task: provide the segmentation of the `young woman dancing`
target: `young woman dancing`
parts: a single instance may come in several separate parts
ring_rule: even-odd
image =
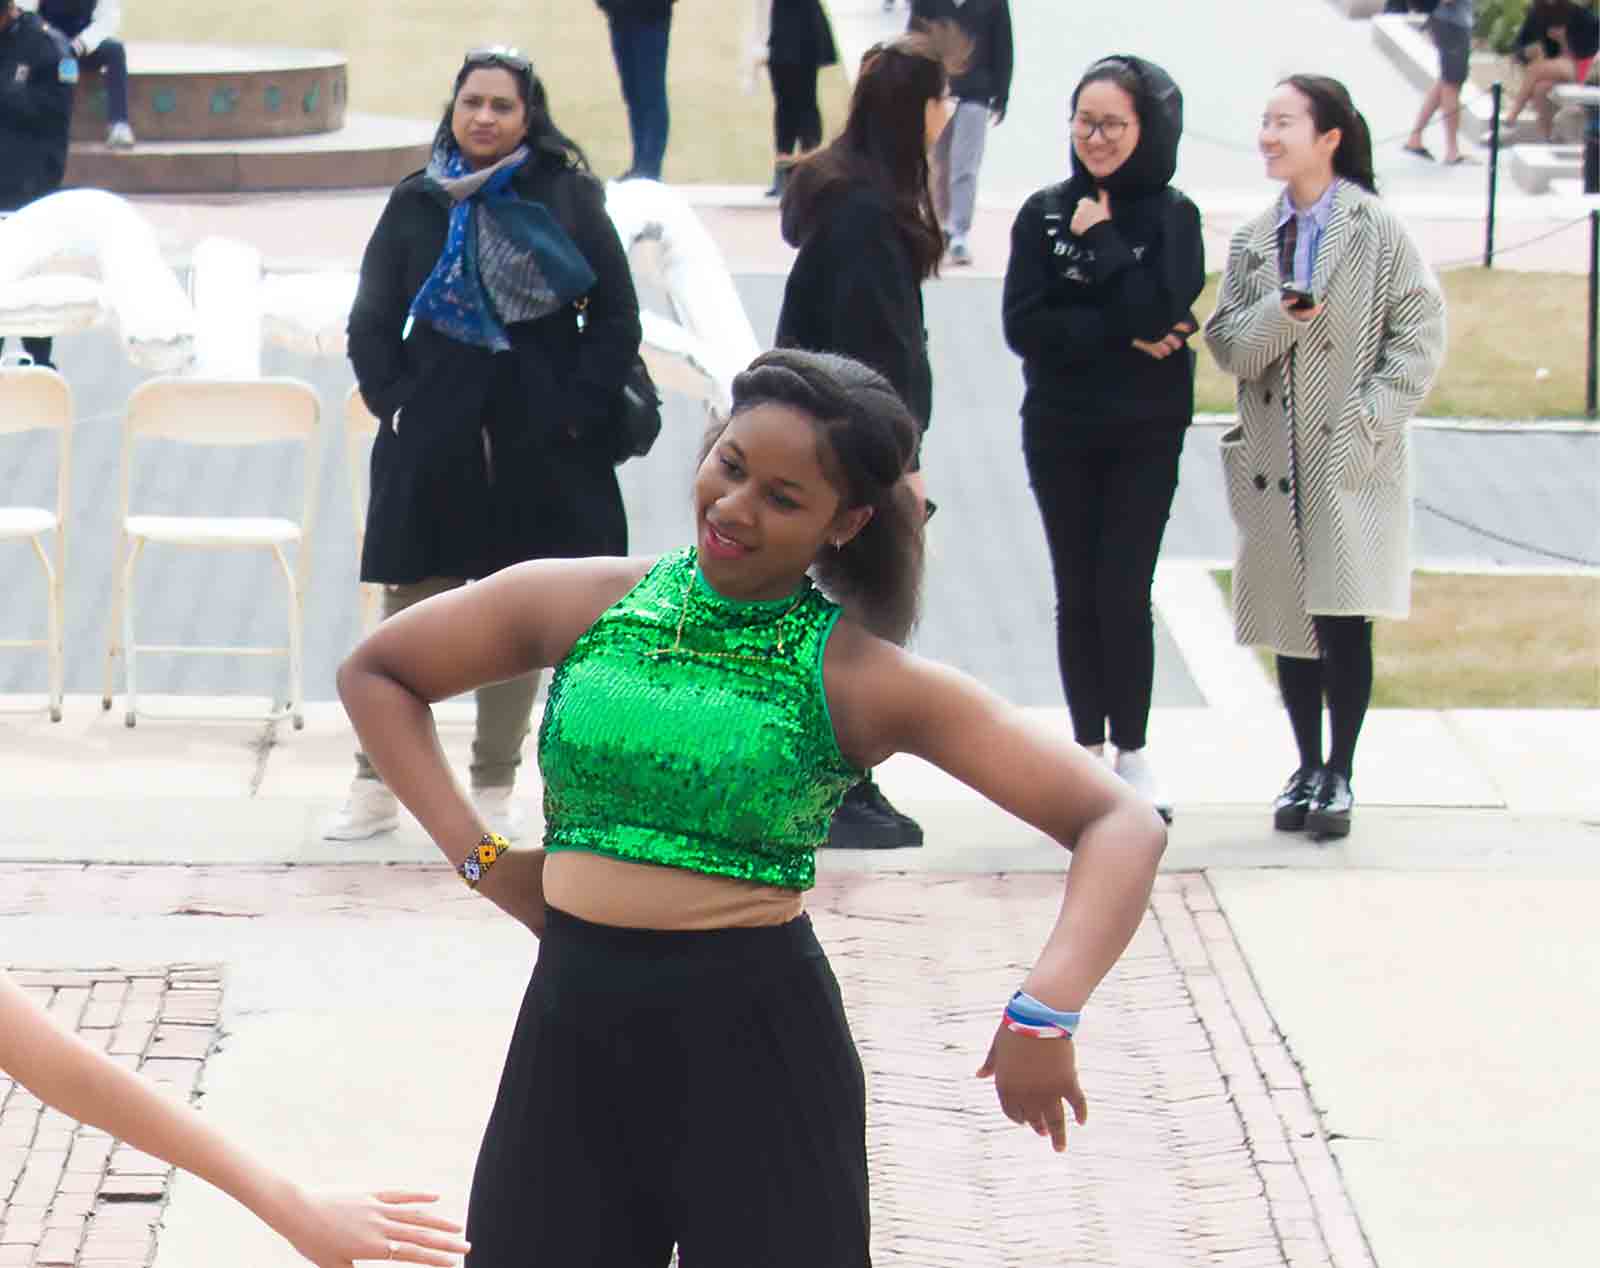
[[[692,490],[698,542],[659,558],[528,562],[416,606],[382,624],[341,667],[340,693],[370,757],[465,880],[543,937],[478,1161],[467,1225],[475,1268],[546,1264],[662,1268],[675,1245],[693,1268],[862,1268],[869,1260],[864,1081],[835,980],[803,909],[831,812],[865,768],[898,751],[918,753],[1073,850],[1060,917],[1038,961],[1008,1004],[978,1074],[994,1078],[1003,1113],[1066,1148],[1065,1104],[1085,1120],[1071,1034],[1090,994],[1127,945],[1143,913],[1166,837],[1160,819],[1120,780],[1076,746],[1039,730],[980,684],[897,646],[915,617],[923,548],[918,501],[901,479],[916,448],[916,422],[886,380],[858,362],[783,349],[761,356],[735,382],[731,418],[713,429]],[[539,742],[547,821],[543,848],[511,847],[490,833],[442,757],[429,705],[481,682],[556,666]]]

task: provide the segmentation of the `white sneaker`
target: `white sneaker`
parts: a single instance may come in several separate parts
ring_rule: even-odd
[[[106,143],[111,148],[127,149],[135,147],[135,136],[129,124],[125,121],[112,124],[108,131]]]
[[[1139,795],[1152,804],[1164,821],[1171,823],[1173,808],[1170,797],[1156,775],[1143,749],[1128,751],[1118,751],[1114,765],[1115,773],[1133,788]]]
[[[353,780],[345,806],[323,826],[322,835],[324,840],[345,841],[366,839],[395,829],[399,822],[398,802],[394,795],[379,779],[357,778]]]
[[[525,820],[525,812],[513,799],[513,785],[495,787],[475,788],[472,793],[474,804],[489,830],[511,841],[518,839]]]

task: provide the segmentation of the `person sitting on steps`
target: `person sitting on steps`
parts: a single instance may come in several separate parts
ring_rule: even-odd
[[[106,144],[114,148],[131,148],[136,142],[129,122],[128,71],[125,47],[117,37],[121,22],[121,0],[30,0],[22,7],[34,8],[43,19],[67,40],[76,56],[81,71],[99,71],[104,79],[107,96],[108,130]]]

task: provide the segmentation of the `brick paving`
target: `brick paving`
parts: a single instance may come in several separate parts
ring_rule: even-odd
[[[1060,879],[1046,875],[824,875],[808,904],[839,976],[868,1075],[875,1262],[881,1265],[1073,1265],[1077,1268],[1373,1268],[1373,1261],[1299,1068],[1277,1030],[1203,874],[1164,874],[1134,943],[1093,1000],[1080,1050],[1081,1077],[1091,1105],[1089,1125],[1071,1132],[1066,1156],[999,1115],[991,1084],[973,1077],[1004,999],[1028,967],[1059,909]],[[373,920],[483,918],[482,905],[438,867],[80,868],[72,885],[61,885],[60,866],[4,868],[0,916],[104,911],[111,894],[121,916],[317,916]],[[69,1245],[83,1244],[82,1263],[143,1264],[164,1190],[165,1168],[133,1157],[121,1167],[103,1137],[44,1113],[23,1092],[8,1090],[0,1125],[0,1194],[13,1187],[0,1238],[0,1267],[70,1264]],[[26,981],[84,1033],[95,1033],[120,1058],[192,1091],[215,1029],[219,979],[181,967],[158,975],[43,974]]]
[[[0,1073],[0,1268],[144,1268],[152,1258],[172,1171],[166,1163],[111,1140],[104,1132],[75,1123]],[[218,967],[182,964],[149,968],[54,969],[12,968],[13,980],[62,1025],[177,1096],[192,1098],[219,1031],[222,982]]]

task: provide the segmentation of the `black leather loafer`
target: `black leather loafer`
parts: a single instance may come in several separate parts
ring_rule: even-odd
[[[1318,767],[1301,767],[1290,776],[1283,789],[1273,803],[1274,829],[1281,831],[1297,831],[1305,827],[1307,815],[1321,781],[1322,769]]]
[[[1324,773],[1305,818],[1305,829],[1314,836],[1321,838],[1346,837],[1350,831],[1354,800],[1349,780],[1340,772],[1329,770]]]

